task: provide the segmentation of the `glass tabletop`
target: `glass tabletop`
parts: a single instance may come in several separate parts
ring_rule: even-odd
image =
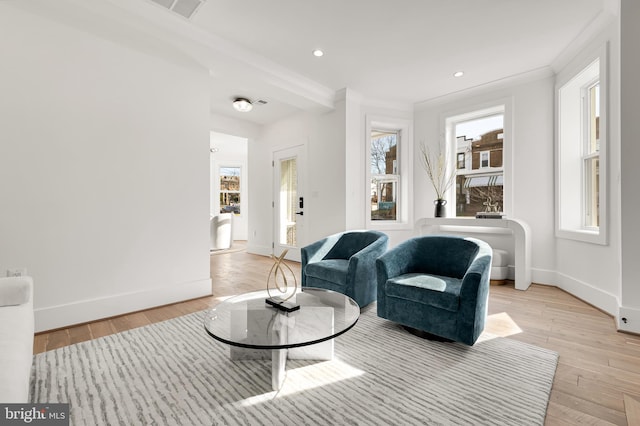
[[[355,325],[359,317],[360,309],[356,302],[343,294],[328,290],[307,287],[300,290],[288,301],[300,305],[300,309],[292,312],[286,312],[269,305],[264,301],[270,296],[266,290],[248,293],[232,297],[222,302],[205,314],[204,323],[205,331],[215,339],[233,346],[257,349],[284,349],[310,345],[331,339],[345,332]]]

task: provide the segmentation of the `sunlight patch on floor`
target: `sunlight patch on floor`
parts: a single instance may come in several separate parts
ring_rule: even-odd
[[[477,341],[483,341],[492,339],[496,337],[506,337],[524,332],[506,312],[489,315],[486,317],[485,330]]]
[[[280,391],[273,391],[251,397],[237,402],[237,405],[244,407],[250,406],[281,397],[286,396],[339,382],[344,380],[356,378],[366,373],[365,372],[335,358],[331,361],[323,361],[300,367],[287,366],[286,378]]]

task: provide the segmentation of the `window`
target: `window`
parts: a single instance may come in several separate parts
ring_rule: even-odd
[[[412,198],[410,194],[411,188],[412,166],[413,162],[409,156],[413,149],[412,140],[411,121],[394,118],[372,117],[368,116],[366,123],[366,142],[365,146],[366,170],[366,226],[370,229],[401,229],[412,228]]]
[[[240,167],[220,167],[219,171],[220,177],[220,213],[232,213],[239,215],[241,211],[240,208],[240,181],[241,171]]]
[[[503,159],[504,145],[504,127],[505,105],[500,105],[495,107],[475,110],[455,116],[448,117],[445,124],[447,129],[448,138],[457,158],[455,195],[456,217],[475,217],[476,213],[485,211],[500,212],[504,211],[504,163]],[[465,160],[470,157],[470,161]]]
[[[556,146],[557,157],[556,170],[557,175],[556,222],[556,236],[606,245],[606,194],[605,190],[606,144],[606,46],[595,54],[587,55],[582,61],[570,65],[558,75],[556,87],[556,109],[557,113]]]
[[[481,152],[480,153],[480,168],[488,168],[490,163],[489,162],[490,151],[483,151]]]
[[[372,129],[370,140],[371,180],[371,220],[384,220],[397,221],[397,195],[399,179],[398,170],[398,142],[400,138],[400,130],[392,130]]]

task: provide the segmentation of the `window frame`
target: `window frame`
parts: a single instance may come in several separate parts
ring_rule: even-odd
[[[560,238],[608,246],[608,196],[607,192],[608,108],[608,42],[601,46],[587,51],[570,63],[557,74],[555,86],[555,194],[555,236]],[[590,109],[587,101],[588,89],[599,83],[599,151],[589,152],[591,131],[588,116]],[[591,188],[593,180],[588,177],[587,163],[594,159],[598,160],[598,200],[593,200]],[[584,76],[584,81],[580,80],[582,74],[586,72],[597,63],[598,75],[595,77]],[[594,206],[598,208],[598,227],[589,224]],[[579,90],[579,101],[572,97],[562,97],[565,90]],[[572,110],[570,104],[580,103],[578,109],[580,117],[569,118]],[[580,198],[577,203],[574,194],[570,201],[566,194],[578,193]],[[578,137],[577,148],[573,145]],[[578,89],[571,89],[573,83]]]
[[[364,143],[365,147],[365,194],[366,199],[365,206],[365,223],[367,229],[384,230],[404,230],[413,228],[413,203],[412,190],[413,163],[409,154],[413,152],[413,132],[411,120],[373,115],[367,115],[366,120]],[[374,130],[397,132],[398,136],[396,152],[396,174],[387,176],[393,176],[397,178],[396,205],[396,220],[371,220],[371,185],[372,179],[375,175],[371,173],[371,135]]]
[[[238,213],[233,212],[233,216],[239,217],[243,215],[242,200],[243,170],[242,166],[238,165],[227,165],[226,163],[222,163],[225,165],[218,165],[217,168],[218,197],[218,204],[219,202],[218,212],[223,213],[219,211],[224,207],[220,201],[220,198],[225,194],[237,194],[240,201],[240,212]],[[239,190],[225,190],[222,188],[221,181],[222,176],[221,169],[238,169],[239,185]]]
[[[503,118],[503,151],[502,155],[503,163],[502,169],[503,175],[503,202],[502,211],[507,217],[511,216],[513,211],[512,180],[513,155],[512,138],[512,122],[513,98],[505,97],[469,106],[445,113],[441,117],[442,133],[446,135],[446,145],[448,152],[457,153],[457,141],[455,133],[456,124],[461,122],[474,120],[501,114]],[[447,199],[451,200],[448,205],[453,206],[457,205],[455,184],[447,193]],[[451,208],[448,217],[470,217],[468,216],[457,216],[456,208]],[[490,164],[490,153],[489,155],[489,165],[487,169],[491,169]],[[455,154],[451,156],[452,158],[456,158]],[[456,173],[460,170],[456,168]],[[455,162],[452,166],[456,166]]]

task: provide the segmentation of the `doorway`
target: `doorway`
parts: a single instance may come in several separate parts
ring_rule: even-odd
[[[248,240],[248,217],[247,213],[249,204],[248,195],[248,139],[215,132],[211,132],[210,139],[211,164],[210,162],[211,180],[210,213],[211,217],[225,213],[232,214],[232,240]]]

